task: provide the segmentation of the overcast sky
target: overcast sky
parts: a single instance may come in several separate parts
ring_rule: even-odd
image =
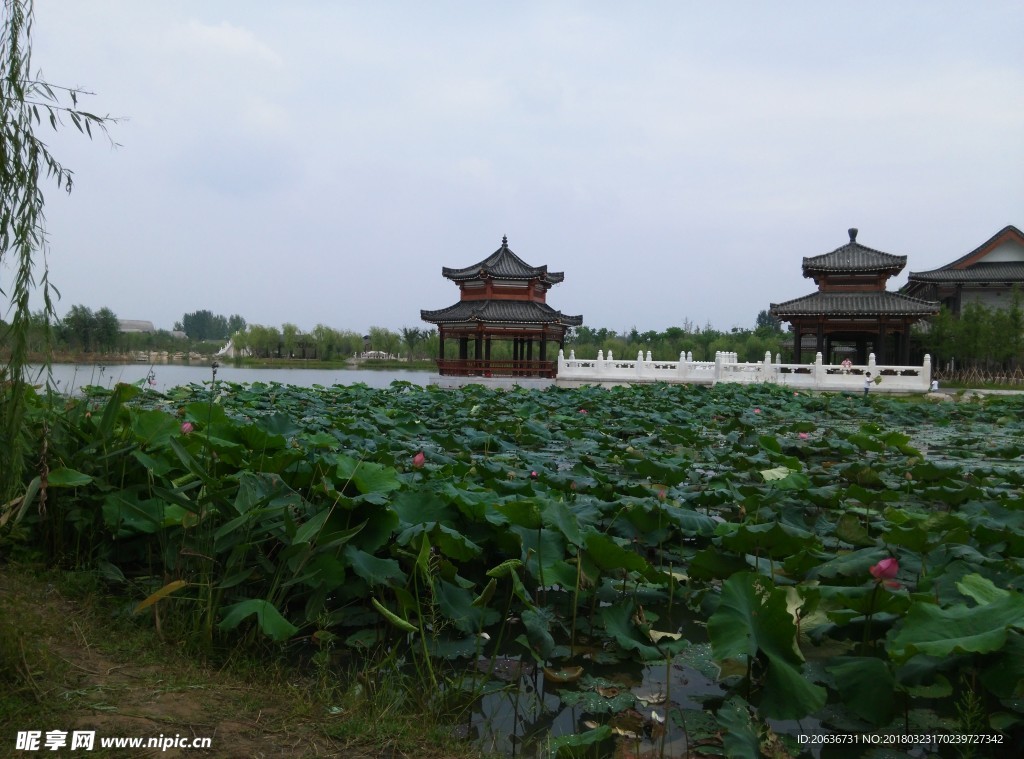
[[[185,312],[204,308],[269,326],[291,321],[306,331],[320,322],[339,329],[422,326],[418,310],[447,307],[459,296],[440,268],[473,264],[499,248],[502,234],[525,262],[565,272],[565,282],[550,291],[548,303],[596,328],[659,330],[689,321],[722,329],[753,326],[757,311],[815,290],[800,274],[801,258],[834,250],[858,227],[861,244],[909,258],[905,273],[938,267],[972,250],[1009,223],[1024,228],[1024,4],[1019,0],[968,2],[425,2],[37,0],[33,65],[52,83],[89,89],[85,109],[124,118],[110,130],[119,147],[81,138],[73,128],[45,138],[77,178],[72,195],[47,192],[50,278],[61,289],[60,316],[78,303],[169,329]]]

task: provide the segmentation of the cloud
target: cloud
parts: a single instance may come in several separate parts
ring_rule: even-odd
[[[215,25],[205,24],[194,19],[175,29],[171,35],[171,41],[178,44],[187,55],[213,58],[230,59],[279,67],[283,64],[283,58],[271,47],[262,41],[250,30],[225,22]]]

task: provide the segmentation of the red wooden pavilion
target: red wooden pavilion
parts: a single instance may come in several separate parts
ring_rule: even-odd
[[[558,363],[549,356],[549,343],[563,348],[567,329],[582,325],[582,316],[567,316],[546,304],[547,290],[564,280],[564,272],[548,272],[547,266],[534,267],[526,263],[508,248],[507,237],[503,237],[501,247],[482,261],[463,268],[442,267],[442,275],[459,285],[462,297],[454,305],[438,310],[421,310],[422,320],[438,325],[440,339],[437,363],[440,375],[495,377],[535,377],[554,378]],[[512,359],[491,360],[493,340],[512,342]],[[445,358],[445,343],[453,339],[458,341],[458,358]]]

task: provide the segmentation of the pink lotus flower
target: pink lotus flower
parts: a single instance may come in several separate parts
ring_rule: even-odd
[[[899,571],[899,566],[896,559],[890,557],[882,560],[869,568],[869,572],[875,579],[879,583],[886,581],[893,580],[897,575]]]
[[[587,409],[581,408],[579,409],[579,413],[583,414],[587,414],[588,413]]]
[[[809,439],[809,434],[805,432],[800,432],[799,435],[798,435],[800,439],[804,440]]]
[[[754,408],[753,411],[754,414],[759,414],[761,413],[761,409],[759,408]]]
[[[538,472],[534,470],[535,471],[531,471],[530,476],[533,479],[537,479],[539,475],[538,476]]]
[[[188,435],[192,433],[194,429],[193,424],[187,421],[181,424],[181,433],[184,435]]]
[[[414,456],[412,460],[412,464],[414,468],[419,469],[423,467],[426,461],[424,453],[421,451]]]

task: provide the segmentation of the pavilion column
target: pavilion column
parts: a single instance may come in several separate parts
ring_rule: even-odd
[[[857,359],[856,363],[863,365],[867,365],[867,360],[866,339],[860,336],[856,341]]]
[[[816,336],[816,352],[824,353],[825,349],[824,344],[824,324],[820,320],[817,325]]]
[[[880,325],[877,341],[876,350],[876,363],[881,364],[887,363],[886,352],[886,329],[883,321]]]
[[[832,351],[832,335],[828,334],[825,338],[825,342],[824,363],[829,364],[833,364]]]
[[[467,336],[463,336],[459,338],[459,359],[464,361],[468,360],[468,346],[469,340]]]
[[[526,350],[526,361],[532,361],[533,353],[533,341],[532,337],[527,339]]]
[[[802,363],[802,357],[801,352],[802,334],[801,329],[798,323],[794,323],[794,363],[798,364]]]
[[[477,365],[476,368],[479,372],[481,368],[483,349],[483,339],[481,333],[477,333],[475,340],[474,351],[474,357]]]
[[[910,323],[904,323],[901,335],[900,349],[900,364],[906,366],[910,363]]]
[[[490,335],[487,335],[485,343],[485,360],[490,363],[491,357],[491,351],[492,339]]]
[[[442,326],[439,330],[439,347],[438,360],[443,362],[445,355],[445,331]]]

